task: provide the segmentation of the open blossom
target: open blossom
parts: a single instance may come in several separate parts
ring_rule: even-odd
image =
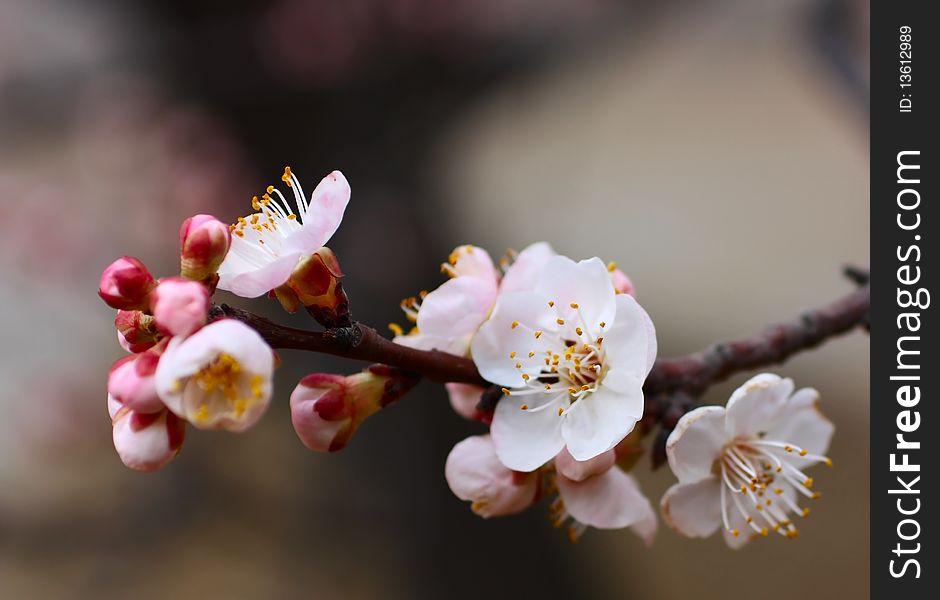
[[[290,403],[292,423],[298,436],[305,446],[313,451],[332,452],[344,448],[365,419],[398,399],[418,382],[419,377],[385,365],[374,365],[357,374],[347,376],[319,373],[308,375],[302,379],[291,394]]]
[[[669,463],[679,482],[668,490],[661,501],[663,519],[679,533],[691,537],[708,537],[722,526],[725,541],[732,548],[740,547],[753,537],[775,531],[786,537],[796,537],[798,531],[790,518],[791,513],[805,517],[809,514],[809,508],[800,508],[797,502],[800,495],[814,500],[819,494],[813,491],[814,481],[803,472],[819,461],[831,466],[831,462],[825,455],[835,427],[817,409],[818,392],[808,387],[793,393],[793,381],[770,374],[761,374],[751,379],[733,393],[725,407],[711,406],[700,407],[684,415],[668,439],[666,449]]]
[[[125,256],[114,261],[103,271],[99,286],[98,294],[110,307],[122,310],[130,310],[143,309],[147,307],[149,294],[155,285],[154,279],[147,268],[140,260],[133,257]]]
[[[402,307],[408,317],[416,323],[416,327],[408,335],[400,334],[393,339],[396,343],[424,350],[438,350],[461,356],[467,355],[473,335],[490,315],[500,293],[532,290],[536,277],[544,265],[555,253],[547,243],[540,242],[523,249],[501,279],[488,253],[482,249],[468,244],[455,248],[441,269],[452,278],[420,299],[410,298],[403,302]]]
[[[152,310],[158,329],[170,335],[187,336],[206,323],[210,302],[210,295],[208,290],[202,283],[181,277],[172,277],[161,280],[151,295]]]
[[[577,461],[589,460],[615,447],[633,428],[644,412],[642,385],[656,357],[655,329],[647,314],[629,294],[616,294],[607,267],[597,257],[578,263],[559,255],[546,263],[537,280],[534,291],[502,294],[490,319],[482,325],[472,342],[472,357],[484,379],[504,387],[505,397],[497,404],[491,431],[499,459],[509,468],[520,471],[534,471],[566,448]]]
[[[554,460],[554,471],[519,472],[508,469],[499,461],[491,435],[472,436],[457,444],[449,454],[445,467],[445,476],[452,491],[459,498],[470,502],[473,512],[485,518],[513,514],[529,508],[539,499],[543,477],[550,477],[558,496],[551,504],[551,514],[556,527],[566,525],[569,537],[573,542],[588,526],[605,529],[630,527],[649,544],[656,532],[657,524],[655,513],[633,478],[615,466],[614,450],[609,451],[589,461],[577,462],[564,449]]]
[[[315,253],[331,238],[339,226],[350,197],[350,186],[341,172],[333,171],[322,180],[313,192],[308,202],[297,178],[287,166],[282,179],[292,190],[297,211],[279,190],[270,185],[262,198],[253,197],[252,204],[255,213],[239,219],[231,228],[232,234],[231,247],[218,271],[219,278],[218,287],[246,298],[258,297],[284,284],[302,257]]]
[[[109,394],[108,407],[112,421],[114,446],[122,462],[129,468],[142,471],[154,471],[165,465],[178,454],[185,436],[185,423],[173,414],[165,409],[152,413],[139,413],[123,405]]]
[[[195,280],[203,280],[216,273],[228,252],[231,242],[231,233],[229,227],[211,215],[199,214],[185,220],[181,226],[179,234],[181,250],[181,265],[180,272],[182,276]]]
[[[157,368],[155,381],[160,398],[172,412],[201,429],[223,429],[236,432],[245,430],[257,422],[267,408],[272,392],[272,378],[274,366],[274,353],[257,332],[240,321],[224,319],[209,324],[187,338],[175,337],[171,340]]]

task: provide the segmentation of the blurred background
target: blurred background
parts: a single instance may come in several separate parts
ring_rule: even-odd
[[[837,467],[817,477],[824,494],[797,541],[770,538],[733,553],[719,539],[686,540],[662,526],[652,550],[627,531],[590,531],[574,546],[549,525],[543,506],[518,517],[483,521],[450,494],[443,477],[444,458],[457,441],[482,429],[455,416],[441,387],[425,383],[398,404],[369,420],[346,451],[326,457],[305,451],[291,429],[286,399],[299,376],[316,371],[352,372],[358,365],[286,351],[272,408],[258,427],[243,435],[190,431],[181,456],[160,473],[145,475],[126,470],[113,452],[105,403],[106,369],[121,355],[111,323],[114,314],[95,295],[99,273],[117,255],[136,255],[160,276],[177,272],[177,226],[190,214],[210,211],[226,221],[250,212],[249,199],[290,165],[308,187],[336,167],[352,182],[353,200],[332,246],[340,256],[355,317],[378,327],[401,319],[397,300],[441,282],[436,265],[459,243],[481,244],[494,255],[544,239],[569,256],[613,259],[634,279],[640,300],[656,322],[663,357],[693,351],[719,339],[746,335],[845,293],[842,264],[868,265],[868,2],[847,0],[651,2],[600,0],[316,0],[236,1],[0,0],[0,371],[0,598],[460,598],[547,597],[613,598],[866,597],[868,581],[868,337],[858,332],[802,355],[777,370],[821,391],[824,408],[838,426],[831,454]],[[654,503],[673,480],[668,468],[653,472],[644,460],[636,472]],[[747,374],[714,388],[704,400],[721,404]],[[299,326],[271,301],[257,300],[250,307]]]

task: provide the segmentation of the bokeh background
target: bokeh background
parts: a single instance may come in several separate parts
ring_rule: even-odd
[[[311,371],[352,372],[357,366],[314,355],[284,353],[272,409],[258,427],[243,435],[191,431],[180,457],[157,475],[128,472],[113,453],[105,404],[105,372],[121,354],[111,326],[112,312],[95,297],[98,273],[119,254],[138,255],[159,275],[175,272],[178,224],[189,214],[211,211],[227,221],[249,211],[249,198],[290,165],[309,186],[335,167],[345,171],[354,197],[333,246],[342,261],[355,317],[377,326],[399,319],[397,300],[440,282],[437,265],[459,242],[480,244],[496,255],[543,238],[571,257],[603,256],[629,272],[658,327],[661,356],[691,352],[719,339],[745,335],[848,291],[840,266],[868,263],[868,7],[864,1],[362,0],[228,1],[0,0],[0,409],[0,598],[500,598],[505,597],[652,598],[860,598],[868,593],[868,339],[859,332],[797,357],[778,371],[819,389],[837,430],[832,452],[837,468],[817,478],[824,493],[797,541],[770,538],[733,553],[719,539],[683,540],[664,526],[649,551],[628,531],[590,531],[574,546],[548,524],[543,507],[514,518],[482,521],[450,493],[443,478],[443,461],[454,443],[480,429],[452,414],[442,388],[427,384],[368,422],[344,452],[327,456],[307,452],[292,433],[286,399],[296,379]],[[644,461],[637,474],[654,503],[673,480],[667,468],[653,472]],[[721,404],[743,375],[714,388],[704,400]],[[290,323],[273,302],[258,300],[249,306]]]

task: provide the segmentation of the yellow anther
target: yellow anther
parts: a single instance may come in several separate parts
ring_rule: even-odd
[[[542,331],[536,331],[534,332],[534,336],[537,340],[538,339],[541,337],[542,333]]]
[[[765,537],[769,535],[769,531],[768,528],[764,527],[761,531],[761,535]]]
[[[577,335],[579,335],[579,336],[583,334],[583,332],[582,328],[578,327],[577,326],[575,330]]]
[[[615,271],[617,267],[615,262],[609,262],[607,266],[607,268],[609,272],[613,272]]]
[[[516,362],[518,363],[515,364],[515,368],[519,369],[523,368],[522,367],[521,363]]]
[[[564,325],[565,323],[564,319],[559,318],[559,319],[556,320],[556,323],[559,325]]]
[[[808,453],[808,451],[804,449],[802,449],[799,451],[799,455],[802,457],[807,455]]]
[[[808,517],[811,511],[812,510],[808,507],[804,507],[802,510],[802,516],[804,517]]]
[[[255,210],[261,210],[261,204],[259,201],[257,196],[253,196],[252,200],[251,201],[252,208]]]
[[[820,498],[822,494],[819,492],[814,492],[811,497],[811,499],[815,499],[813,500]]]
[[[603,321],[599,323],[599,327],[602,328],[606,327],[606,322]]]
[[[529,408],[527,404],[524,404],[520,406],[520,409],[524,411],[529,409],[527,408]]]
[[[551,384],[545,384],[544,388],[547,390],[551,390],[552,389]]]
[[[799,532],[795,529],[791,529],[786,534],[788,538],[792,539],[798,537]]]
[[[783,490],[779,488],[776,488],[774,491],[775,494],[777,495],[781,495],[783,492]]]
[[[807,478],[803,483],[805,487],[810,488],[813,486],[814,482],[813,478]]]
[[[389,323],[388,328],[397,336],[403,336],[404,332],[402,327],[396,323]]]
[[[266,194],[270,195],[270,194],[274,193],[274,189],[275,189],[273,185],[268,185],[266,189]]]
[[[793,451],[793,449],[790,445],[784,447],[784,450],[789,453]]]
[[[512,353],[511,351],[509,355],[510,359],[514,359],[516,357],[517,353],[518,352],[513,351]]]
[[[528,357],[531,358],[535,356],[535,352],[531,351],[528,353]]]
[[[289,214],[287,217],[287,219],[292,221],[297,219],[297,216],[294,214]]]
[[[559,407],[557,412],[558,416],[562,416],[564,412],[564,408],[560,407]]]
[[[734,537],[738,537],[740,534],[740,533],[739,529],[735,528],[731,530],[731,532]]]
[[[568,306],[573,309],[577,309],[579,308],[579,304],[577,303],[572,303]]]
[[[582,390],[580,391],[588,391],[590,388],[590,386],[586,385],[582,385],[580,389]]]
[[[827,467],[832,467],[833,465],[832,459],[826,458],[823,460]]]
[[[504,387],[500,389],[504,395],[509,396],[511,393],[511,391],[507,388]]]
[[[554,301],[549,301],[548,303],[549,307],[554,307],[555,303]]]
[[[526,381],[528,381],[530,378],[531,377],[527,374],[523,373],[522,375],[522,379]]]
[[[517,321],[513,321],[511,324],[511,329],[514,329],[518,327],[519,326],[519,322]]]
[[[578,390],[577,389],[573,387],[569,387],[568,390],[569,394],[573,395],[577,393]]]

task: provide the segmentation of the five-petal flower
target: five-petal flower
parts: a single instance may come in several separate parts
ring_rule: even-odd
[[[767,535],[773,531],[788,537],[795,537],[798,531],[788,516],[792,513],[806,517],[810,509],[798,507],[798,495],[813,499],[819,495],[812,490],[814,481],[803,472],[806,468],[821,461],[831,466],[831,462],[825,455],[835,426],[819,412],[816,404],[818,393],[807,387],[793,394],[794,382],[771,374],[760,374],[748,381],[733,393],[726,406],[704,406],[685,414],[667,440],[666,450],[669,463],[679,482],[668,490],[661,501],[661,511],[665,522],[680,533],[690,537],[708,537],[722,526],[726,544],[736,549],[756,535]]]

